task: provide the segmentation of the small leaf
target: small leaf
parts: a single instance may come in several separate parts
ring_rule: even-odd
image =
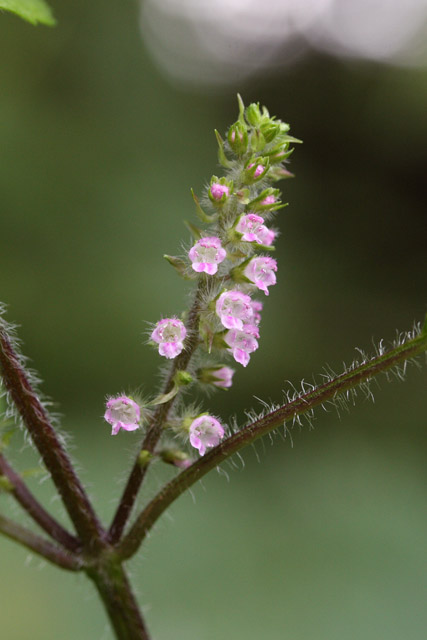
[[[0,0],[0,10],[2,9],[14,13],[23,19],[35,25],[39,23],[49,26],[54,26],[56,21],[52,14],[51,10],[44,0]]]
[[[230,168],[231,167],[231,163],[227,157],[226,157],[224,149],[224,141],[223,141],[221,136],[217,130],[215,128],[215,133],[219,148],[218,153],[218,159],[220,164],[226,168]]]
[[[197,214],[201,221],[206,223],[210,223],[214,222],[217,218],[217,214],[209,215],[205,213],[201,206],[198,198],[195,193],[193,189],[191,189],[192,196],[194,201],[196,205],[196,210]]]
[[[166,254],[163,256],[182,278],[189,280],[194,279],[195,276],[189,273],[188,265],[185,261],[178,257],[172,256]]]
[[[156,397],[150,404],[154,406],[155,405],[163,404],[167,402],[176,396],[179,390],[179,386],[175,384],[170,392],[166,394],[162,394]]]
[[[202,238],[203,234],[202,230],[189,221],[185,220],[184,219],[184,223],[187,228],[195,239],[196,240],[200,240],[198,239]]]
[[[245,108],[242,98],[240,94],[237,94],[238,103],[239,109],[239,121],[243,124],[245,125],[246,124],[244,116]]]

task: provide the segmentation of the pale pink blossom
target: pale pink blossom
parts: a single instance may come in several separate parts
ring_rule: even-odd
[[[212,382],[213,385],[220,388],[230,388],[232,385],[232,379],[235,372],[232,368],[225,366],[219,369],[213,370],[212,375],[214,379]]]
[[[242,330],[232,329],[227,332],[224,338],[225,342],[230,346],[230,351],[236,361],[246,367],[250,359],[250,354],[254,352],[258,347],[259,330],[257,326],[249,324],[243,326]]]
[[[275,232],[271,230],[266,226],[264,224],[264,220],[262,217],[252,213],[242,216],[239,220],[236,226],[236,231],[242,234],[242,241],[255,242],[264,245],[269,246],[274,242]]]
[[[103,418],[110,424],[112,425],[112,435],[117,435],[120,429],[127,431],[133,431],[139,428],[140,414],[140,406],[130,398],[126,396],[120,396],[118,397],[109,399],[106,404],[106,411]]]
[[[251,322],[253,314],[251,297],[239,291],[232,290],[223,292],[219,297],[216,303],[216,312],[220,319],[223,326],[229,329],[237,328],[238,329],[242,329],[244,323]]]
[[[206,415],[202,415],[193,420],[189,428],[189,432],[190,444],[195,448],[199,450],[200,455],[204,455],[208,447],[217,446],[225,434],[223,427],[217,419],[212,416]]]
[[[263,308],[263,303],[259,301],[256,300],[252,300],[253,320],[253,321],[255,325],[259,325],[261,321],[261,312]]]
[[[183,349],[183,342],[186,336],[186,329],[182,321],[176,318],[167,318],[159,321],[151,335],[152,340],[159,344],[159,354],[169,359],[175,358]]]
[[[190,250],[188,254],[189,258],[192,262],[192,268],[197,272],[204,272],[210,275],[214,275],[218,269],[218,264],[224,260],[226,256],[226,251],[221,245],[221,240],[217,237],[203,237],[197,241],[195,245]]]
[[[245,268],[244,271],[245,276],[250,280],[261,290],[267,295],[269,295],[268,287],[275,284],[276,282],[277,261],[270,257],[260,257],[252,258]]]
[[[230,190],[228,186],[218,183],[215,182],[211,184],[210,189],[210,193],[212,197],[216,200],[221,200],[221,199],[224,195],[224,193],[227,198],[229,196]]]

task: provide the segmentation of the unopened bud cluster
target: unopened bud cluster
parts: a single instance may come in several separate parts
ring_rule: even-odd
[[[298,141],[289,135],[289,126],[269,115],[267,109],[253,103],[245,109],[239,96],[239,119],[229,128],[225,142],[217,132],[220,163],[226,171],[223,177],[212,176],[201,203],[193,193],[202,228],[188,224],[195,238],[185,257],[165,256],[181,277],[198,280],[197,321],[191,327],[178,317],[160,319],[151,333],[151,339],[162,356],[172,361],[185,351],[192,333],[192,354],[194,350],[194,332],[198,333],[198,360],[203,362],[203,352],[208,361],[195,372],[190,367],[186,387],[194,380],[211,387],[226,389],[231,386],[234,371],[223,362],[224,358],[230,357],[246,368],[252,354],[259,347],[262,302],[253,296],[262,293],[269,296],[269,288],[276,283],[277,261],[270,256],[277,233],[270,225],[273,214],[283,206],[280,191],[272,186],[278,180],[291,176],[283,164],[292,152],[290,144]],[[224,428],[216,418],[207,414],[199,414],[184,418],[179,428],[173,419],[174,430],[186,433],[191,445],[203,456],[207,448],[217,445],[224,436]],[[137,422],[123,398],[119,396],[108,409],[105,417],[113,426],[113,434],[121,428],[131,430]],[[175,388],[152,404],[169,401],[178,391],[180,386],[175,375]],[[126,421],[119,416],[119,401],[123,412],[127,411]],[[112,422],[114,410],[116,422]]]

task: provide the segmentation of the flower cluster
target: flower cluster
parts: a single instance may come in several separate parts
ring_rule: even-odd
[[[193,193],[197,213],[204,228],[187,223],[195,239],[183,257],[164,256],[180,275],[189,280],[197,279],[197,291],[192,309],[183,318],[173,317],[159,320],[149,335],[161,356],[173,361],[165,392],[153,401],[153,405],[169,402],[168,424],[177,432],[187,436],[192,447],[204,455],[208,447],[217,446],[226,433],[218,419],[206,414],[188,413],[181,419],[171,410],[173,399],[182,387],[197,382],[205,387],[225,389],[231,388],[234,371],[221,360],[230,356],[245,368],[259,345],[262,304],[255,296],[261,292],[268,296],[270,287],[276,284],[277,261],[267,253],[272,250],[277,233],[269,224],[275,212],[282,207],[280,191],[272,186],[277,181],[291,175],[283,164],[291,153],[290,144],[297,141],[288,134],[289,126],[269,115],[268,111],[257,104],[245,108],[239,96],[239,119],[228,129],[226,142],[217,134],[220,162],[226,171],[223,177],[212,176],[201,203]],[[128,430],[138,427],[139,415],[129,398],[120,397],[110,401],[105,417],[113,426],[113,434],[121,428]],[[157,455],[177,466],[187,465],[188,458],[173,449],[163,449]],[[195,372],[190,361],[197,351],[197,362],[202,364]]]

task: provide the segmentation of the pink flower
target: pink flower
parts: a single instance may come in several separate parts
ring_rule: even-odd
[[[215,182],[211,184],[210,189],[210,193],[212,197],[216,200],[221,200],[225,193],[225,197],[228,197],[230,192],[229,187],[225,185],[218,183]]]
[[[140,419],[140,408],[138,404],[131,399],[125,396],[121,396],[109,399],[106,404],[106,411],[103,418],[110,424],[112,425],[112,435],[117,435],[120,429],[123,429],[127,431],[133,431],[139,428],[138,423]]]
[[[190,442],[193,447],[199,450],[200,455],[204,455],[207,447],[212,447],[218,445],[225,433],[223,427],[217,419],[208,415],[203,415],[196,418],[191,424],[189,428],[189,432]]]
[[[227,332],[225,336],[225,341],[230,347],[230,351],[236,361],[246,367],[250,359],[250,354],[258,348],[258,342],[256,338],[259,338],[258,326],[248,324],[243,326],[242,330],[233,329]]]
[[[277,270],[277,261],[270,257],[255,257],[248,263],[243,273],[261,290],[267,295],[269,296],[268,287],[276,283],[276,278],[275,273]]]
[[[151,339],[159,344],[159,354],[169,359],[175,358],[183,349],[183,341],[186,336],[186,329],[182,321],[176,318],[167,318],[159,321],[151,335]]]
[[[252,302],[250,296],[246,295],[239,291],[232,290],[223,292],[219,297],[216,303],[216,313],[220,318],[222,325],[228,329],[238,328],[236,329],[242,329],[244,323],[252,320],[253,313],[252,308]]]
[[[235,371],[229,367],[225,366],[217,370],[213,370],[212,374],[214,378],[213,385],[220,388],[230,388],[232,385],[232,379]]]
[[[192,268],[197,272],[206,272],[207,274],[214,275],[218,269],[217,265],[225,259],[226,255],[226,251],[222,248],[220,239],[217,237],[204,237],[197,241],[195,245],[190,250],[188,254],[190,259],[192,262]]]
[[[236,226],[236,231],[243,234],[242,239],[243,241],[254,242],[268,246],[274,242],[275,233],[264,225],[264,219],[260,216],[251,213],[241,217]]]
[[[263,308],[263,303],[259,301],[253,300],[252,299],[253,320],[253,321],[255,325],[259,325],[261,321],[261,315],[260,315]]]

